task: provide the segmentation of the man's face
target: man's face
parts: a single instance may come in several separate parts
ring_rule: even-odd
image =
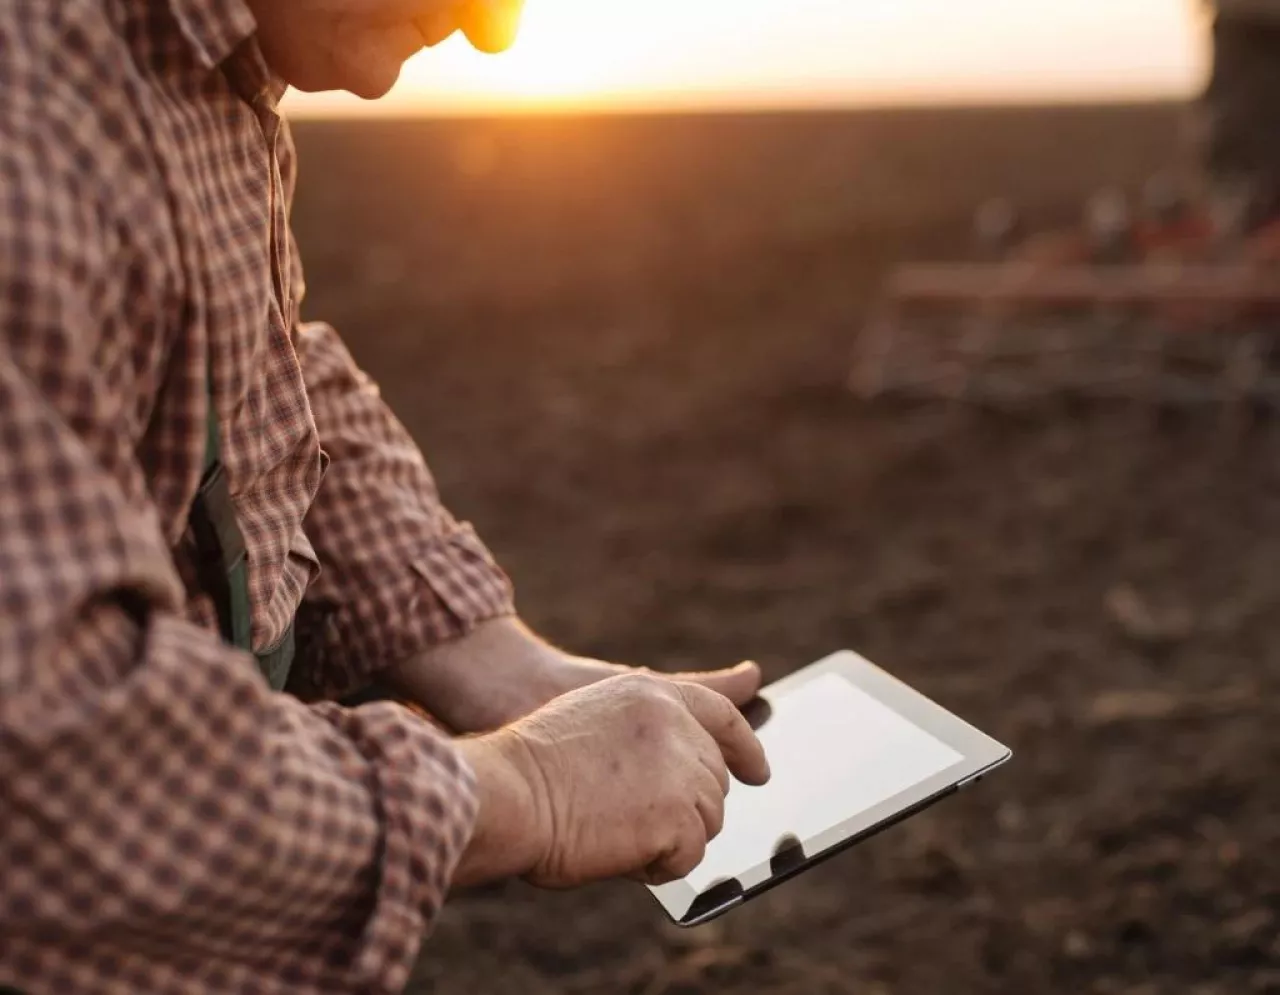
[[[463,31],[475,47],[492,53],[507,48],[514,39],[524,0],[247,0],[258,23],[260,44],[270,66],[292,86],[307,91],[344,89],[370,99],[384,95],[396,81],[403,63],[423,47],[435,45],[455,32]]]

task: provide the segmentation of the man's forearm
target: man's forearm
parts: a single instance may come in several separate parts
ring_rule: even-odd
[[[493,730],[530,714],[561,695],[620,674],[636,672],[634,667],[568,654],[540,638],[513,615],[482,623],[467,635],[422,652],[387,672],[385,679],[395,693],[425,709],[454,732],[471,733]],[[750,700],[760,687],[761,671],[755,663],[745,663],[727,670],[669,675],[675,680],[704,686],[740,705]]]
[[[387,670],[383,679],[391,691],[421,706],[454,731],[476,731],[497,728],[516,716],[524,714],[567,689],[557,672],[567,657],[531,631],[517,616],[506,616],[482,623],[466,636],[433,647]]]

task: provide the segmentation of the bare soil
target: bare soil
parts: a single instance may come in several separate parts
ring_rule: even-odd
[[[837,648],[853,646],[1012,745],[1018,756],[1005,772],[702,930],[676,931],[641,889],[623,884],[553,895],[518,885],[457,897],[424,951],[413,992],[457,993],[733,993],[1238,995],[1280,990],[1280,437],[1270,424],[1234,433],[1212,418],[1160,417],[1126,406],[1060,405],[1018,417],[926,405],[863,405],[844,389],[849,357],[878,280],[893,260],[959,247],[974,203],[993,193],[1013,193],[1039,218],[1064,217],[1098,183],[1131,183],[1180,156],[1181,110],[1153,107],[809,115],[311,123],[297,127],[304,173],[296,219],[309,269],[309,315],[334,321],[422,443],[455,512],[474,521],[515,579],[527,620],[576,651],[665,668],[711,666],[754,657],[775,677]]]

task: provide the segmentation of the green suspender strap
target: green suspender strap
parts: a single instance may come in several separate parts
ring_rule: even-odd
[[[196,546],[202,584],[215,601],[221,634],[225,643],[252,653],[251,630],[251,610],[248,585],[246,545],[237,519],[221,454],[220,430],[211,386],[209,395],[204,472],[190,511],[190,523]],[[295,650],[295,632],[292,623],[283,638],[275,647],[255,655],[263,675],[274,690],[282,691],[287,681]]]

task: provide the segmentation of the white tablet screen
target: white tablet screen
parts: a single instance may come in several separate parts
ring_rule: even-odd
[[[774,773],[768,786],[754,789],[734,780],[727,799],[724,831],[709,846],[705,859],[685,881],[699,895],[721,879],[737,877],[749,869],[768,862],[787,835],[806,842],[963,760],[963,755],[894,711],[837,673],[826,673],[770,700],[771,715],[758,732]]]

